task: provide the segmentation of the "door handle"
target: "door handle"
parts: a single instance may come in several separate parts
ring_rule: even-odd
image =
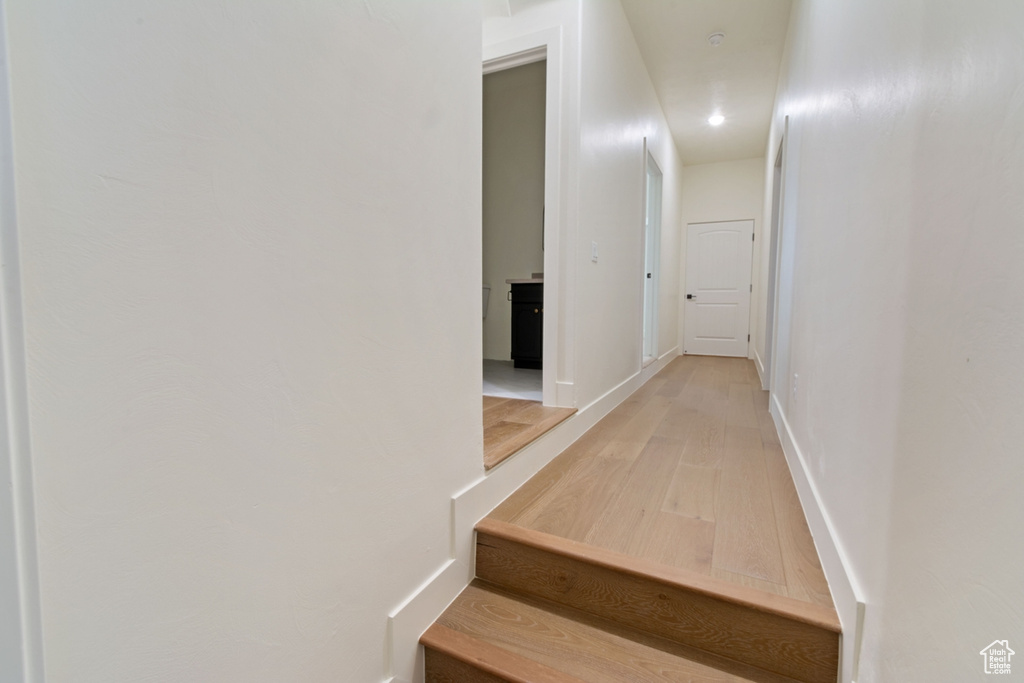
[[[686,297],[689,300],[695,300],[696,298],[696,296],[691,294],[687,294]]]

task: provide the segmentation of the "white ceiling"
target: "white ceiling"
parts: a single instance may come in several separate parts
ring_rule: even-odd
[[[773,102],[792,0],[621,0],[685,165],[759,157],[764,155]],[[725,123],[718,127],[711,127],[706,120],[715,112],[725,116]],[[714,32],[726,33],[719,47],[712,47],[706,38]]]

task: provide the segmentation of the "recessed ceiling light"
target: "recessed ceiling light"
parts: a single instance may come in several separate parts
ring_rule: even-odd
[[[708,118],[708,123],[712,126],[718,126],[724,123],[725,117],[720,114],[715,114]]]
[[[725,34],[721,32],[717,32],[709,35],[707,39],[711,46],[718,47],[721,43],[725,36]]]

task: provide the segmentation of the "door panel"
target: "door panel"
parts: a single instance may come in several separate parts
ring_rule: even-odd
[[[747,357],[748,346],[753,220],[689,224],[687,235],[687,247],[684,352],[690,354]]]

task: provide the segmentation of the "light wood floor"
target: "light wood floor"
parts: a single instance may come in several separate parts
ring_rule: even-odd
[[[547,407],[536,401],[488,396],[483,396],[484,458],[485,469],[492,468],[548,431],[575,413],[576,409]]]
[[[670,364],[496,509],[490,518],[821,606],[832,607],[832,600],[768,410],[767,392],[762,391],[751,360],[683,355]],[[492,435],[508,429],[509,418],[492,420]],[[501,404],[493,403],[490,410],[501,410]],[[485,442],[488,421],[485,401]]]
[[[625,629],[611,622],[547,602],[509,593],[487,583],[473,582],[424,636],[427,644],[444,647],[446,639],[472,637],[471,649],[477,661],[483,660],[500,671],[529,675],[500,680],[527,680],[549,683],[618,683],[625,681],[646,681],[652,683],[678,683],[685,681],[700,683],[794,683],[793,679],[757,670],[749,666],[635,630]],[[472,676],[453,671],[449,677],[440,680],[472,681]],[[491,646],[481,648],[481,641]]]

